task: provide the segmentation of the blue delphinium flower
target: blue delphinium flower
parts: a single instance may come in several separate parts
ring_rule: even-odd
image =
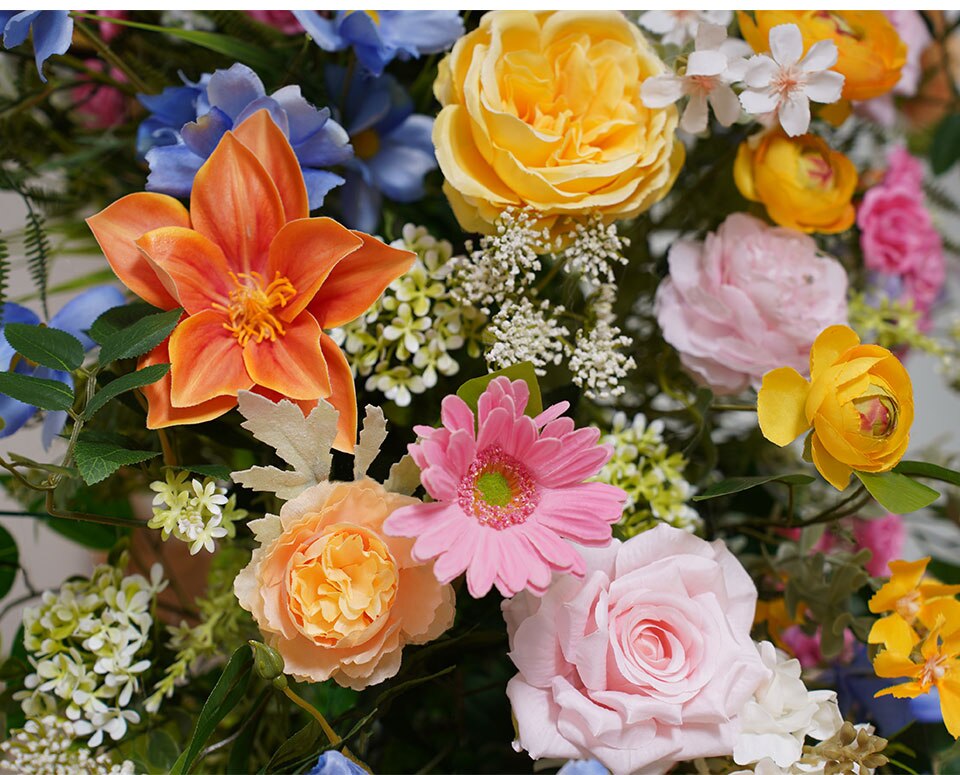
[[[96,345],[85,332],[105,310],[124,304],[124,296],[117,288],[110,286],[100,286],[88,290],[80,294],[63,306],[49,321],[49,327],[67,332],[79,339],[87,352]],[[4,395],[0,394],[0,416],[5,424],[0,433],[0,438],[12,435],[24,425],[38,410],[34,407]],[[35,365],[20,357],[13,370],[17,373],[58,381],[72,387],[72,378],[68,372]],[[41,321],[33,311],[9,301],[4,305],[3,324],[18,323],[37,325]],[[64,427],[67,415],[64,411],[48,411],[44,419],[42,434],[43,445],[47,448]],[[7,372],[17,352],[7,342],[0,325],[0,369]]]
[[[47,80],[43,73],[42,65],[51,55],[64,54],[69,48],[72,40],[74,23],[68,11],[15,11],[0,10],[0,26],[3,48],[9,49],[21,45],[32,31],[35,60],[40,78],[45,84]]]
[[[324,71],[329,94],[346,94],[341,119],[353,144],[354,156],[347,164],[346,181],[339,194],[345,223],[352,228],[372,232],[378,226],[383,195],[397,202],[412,202],[424,197],[424,176],[437,167],[431,135],[433,124],[433,117],[413,113],[413,102],[399,83],[390,74],[376,77],[360,72],[353,72],[349,85],[345,90],[346,68],[331,65]]]
[[[369,775],[364,769],[349,759],[339,752],[331,750],[321,754],[316,765],[306,775]]]
[[[326,51],[339,51],[352,46],[360,63],[374,75],[381,75],[386,65],[395,58],[408,59],[447,50],[464,32],[464,26],[458,12],[454,10],[412,11],[335,11],[332,18],[323,16],[318,11],[301,11],[293,10],[293,14],[315,42]]]
[[[353,154],[345,129],[330,118],[330,109],[317,109],[302,96],[299,85],[283,87],[267,97],[262,81],[253,70],[239,63],[202,77],[198,82],[165,89],[160,95],[140,96],[140,101],[154,113],[141,127],[138,137],[138,147],[145,155],[150,168],[146,189],[184,198],[189,196],[196,173],[226,132],[260,110],[266,109],[290,141],[300,163],[308,193],[310,210],[319,208],[329,190],[345,182],[342,177],[324,168],[345,163]]]

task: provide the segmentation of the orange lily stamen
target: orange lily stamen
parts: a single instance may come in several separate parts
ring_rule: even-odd
[[[234,334],[241,346],[245,346],[251,338],[260,343],[267,339],[274,341],[285,334],[284,327],[273,311],[276,307],[283,308],[296,294],[296,290],[290,281],[277,272],[273,280],[265,286],[263,277],[259,272],[252,271],[247,273],[228,273],[236,287],[229,292],[229,303],[225,305],[216,303],[212,307],[227,313],[229,320],[223,324],[224,328]]]

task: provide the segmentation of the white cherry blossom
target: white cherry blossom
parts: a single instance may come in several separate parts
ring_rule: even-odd
[[[732,22],[733,12],[726,10],[651,10],[643,12],[638,19],[638,23],[647,30],[661,36],[661,41],[665,44],[673,44],[681,47],[695,38],[699,27],[703,22],[720,25],[725,28]]]
[[[840,99],[844,80],[843,75],[830,69],[836,64],[838,56],[836,44],[829,40],[817,41],[803,57],[803,40],[799,28],[794,23],[774,26],[769,34],[770,56],[763,54],[752,57],[747,61],[743,78],[746,88],[740,95],[740,102],[746,112],[755,115],[774,113],[788,136],[803,135],[808,129],[810,121],[810,102],[831,103]]]

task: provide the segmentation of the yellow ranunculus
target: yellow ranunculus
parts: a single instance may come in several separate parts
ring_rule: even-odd
[[[827,481],[840,491],[847,486],[852,471],[883,472],[892,469],[901,459],[907,448],[914,413],[912,385],[908,374],[898,359],[887,349],[874,345],[862,345],[856,333],[846,326],[832,326],[820,333],[813,345],[810,356],[810,383],[793,368],[784,367],[768,372],[763,378],[757,405],[760,428],[767,439],[780,446],[785,446],[812,427],[810,445],[814,464]]]
[[[641,103],[640,87],[644,79],[667,71],[636,26],[618,12],[538,12],[498,10],[485,14],[478,28],[460,39],[440,65],[434,91],[442,107],[432,133],[438,160],[446,180],[444,189],[461,225],[467,230],[490,233],[500,213],[508,208],[530,208],[542,226],[562,231],[569,227],[564,217],[598,213],[608,222],[642,213],[669,191],[683,161],[684,150],[674,134],[679,119],[675,106],[650,110]]]
[[[758,53],[767,52],[770,29],[781,24],[796,24],[801,31],[805,50],[819,40],[832,40],[838,48],[838,60],[833,69],[844,75],[843,98],[853,100],[867,100],[889,92],[899,81],[901,70],[906,61],[907,47],[882,11],[816,11],[765,10],[751,12],[738,11],[738,20],[742,35]]]
[[[857,183],[857,174],[853,163],[843,154],[833,150],[819,137],[809,134],[791,138],[778,128],[749,138],[740,145],[734,167],[734,178],[738,188],[745,198],[763,203],[771,219],[782,226],[805,232],[839,233],[851,227],[855,219],[855,208],[851,202]]]

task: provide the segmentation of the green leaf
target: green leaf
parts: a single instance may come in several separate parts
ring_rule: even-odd
[[[105,365],[117,360],[141,355],[151,350],[167,338],[179,322],[183,309],[177,309],[147,316],[118,331],[107,336],[101,343],[100,364]]]
[[[170,369],[170,364],[154,364],[124,375],[110,382],[95,394],[86,407],[83,414],[83,420],[90,420],[107,402],[124,393],[153,383],[164,377]]]
[[[307,753],[315,759],[319,750],[326,741],[325,735],[317,722],[311,719],[306,725],[295,733],[278,748],[269,761],[265,771],[272,773],[278,773],[290,769],[304,758]]]
[[[907,514],[930,505],[940,496],[937,491],[902,474],[891,471],[883,473],[871,473],[855,471],[856,475],[877,502],[893,514]]]
[[[180,470],[206,477],[210,477],[216,480],[226,481],[230,481],[231,475],[231,469],[224,465],[204,465],[188,465],[176,466],[177,470]]]
[[[130,449],[113,442],[91,438],[89,434],[83,434],[79,439],[74,450],[76,464],[84,481],[89,485],[102,481],[123,466],[142,462],[157,456],[160,452]]]
[[[956,486],[960,486],[960,472],[955,471],[935,464],[918,461],[901,461],[893,470],[898,473],[913,477],[929,478],[945,482]]]
[[[4,597],[10,592],[19,568],[19,557],[18,548],[11,534],[0,525],[0,598]]]
[[[0,372],[0,393],[40,409],[65,411],[71,408],[74,402],[74,394],[70,387],[58,381],[30,376],[13,372]]]
[[[82,343],[75,337],[67,332],[45,326],[12,323],[5,326],[3,332],[9,344],[18,352],[29,360],[50,368],[69,372],[79,367],[84,360],[84,349]]]
[[[542,397],[536,374],[532,364],[526,361],[467,381],[457,390],[457,395],[466,402],[471,409],[476,412],[479,398],[493,379],[504,375],[512,381],[521,380],[526,382],[530,391],[530,396],[524,413],[531,417],[535,417],[543,411]]]
[[[101,343],[110,336],[128,327],[144,317],[154,314],[161,314],[163,310],[141,301],[137,301],[129,304],[125,304],[111,308],[103,312],[94,322],[89,330],[89,335],[94,341]]]
[[[805,486],[815,481],[814,477],[804,474],[787,474],[783,475],[743,477],[736,477],[724,480],[708,487],[701,493],[693,497],[693,501],[700,501],[733,494],[747,490],[772,482],[777,482],[792,486]]]
[[[179,746],[170,734],[163,730],[152,730],[148,736],[148,742],[146,752],[151,771],[162,773],[168,772],[176,760],[179,752]]]
[[[233,653],[200,712],[195,729],[188,745],[174,764],[171,770],[171,775],[182,775],[190,771],[191,766],[204,745],[218,725],[244,695],[252,675],[253,657],[250,649],[245,643]]]
[[[955,113],[945,116],[935,131],[930,152],[930,160],[933,171],[936,175],[942,174],[950,169],[960,158],[960,114]]]

